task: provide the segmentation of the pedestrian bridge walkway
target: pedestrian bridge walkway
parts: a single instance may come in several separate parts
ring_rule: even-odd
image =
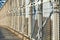
[[[10,28],[6,26],[5,27],[1,26],[0,26],[0,40],[30,40],[30,38],[18,32],[13,29]]]
[[[8,30],[2,27],[0,27],[0,40],[22,40],[19,38],[11,32]]]

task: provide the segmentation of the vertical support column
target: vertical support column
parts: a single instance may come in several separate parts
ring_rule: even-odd
[[[60,40],[60,7],[59,9],[59,40]],[[59,1],[59,8],[60,6],[60,0]]]
[[[13,1],[9,0],[9,4],[10,2],[9,7],[9,12],[10,20],[10,24],[11,28],[13,28],[12,24],[13,25],[12,21],[13,23],[13,17],[12,19],[13,10],[12,12],[13,6]]]
[[[14,0],[12,2],[12,6],[11,17],[11,28],[13,28],[13,20],[14,22],[13,17],[13,12]],[[11,1],[12,0],[10,0],[10,1]]]
[[[60,13],[59,14],[59,40],[60,40]],[[60,9],[58,10],[60,11]]]
[[[53,28],[52,29],[53,33],[52,31],[53,35],[52,33],[53,37],[52,35],[52,40],[59,40],[59,12],[58,14],[59,10],[57,5],[59,4],[57,4],[58,2],[54,0],[55,3],[53,4],[54,6],[53,5],[54,9],[53,20]]]
[[[14,17],[14,11],[12,11],[12,28],[15,29],[14,24],[14,20],[15,22]],[[13,2],[13,4],[14,4],[14,3]],[[13,7],[13,9],[14,9],[14,8]]]
[[[32,7],[30,7],[29,10],[29,14],[28,25],[29,23],[28,28],[28,34],[30,37],[31,39],[31,33],[32,21]]]
[[[43,8],[43,0],[41,0],[41,4],[38,4],[38,8],[37,12],[38,16],[38,29],[39,27],[38,32],[38,40],[43,40],[42,31],[43,33],[42,27],[43,29],[42,19],[43,21],[42,17],[43,19],[43,14],[42,16],[43,10],[42,12]]]
[[[16,24],[17,25],[16,23],[17,21],[16,17],[17,18],[16,16],[17,12],[17,0],[14,0],[14,29],[17,30]]]
[[[32,4],[28,4],[30,5],[29,9],[29,13],[28,22],[28,35],[30,38],[32,40],[31,36],[32,38],[31,34],[32,36],[32,32],[33,28],[32,30],[33,24],[32,25],[33,18],[32,9],[32,5],[31,7]],[[28,0],[31,2],[29,3],[32,3],[32,0]]]
[[[24,33],[25,21],[25,7],[24,9],[25,4],[25,0],[22,0],[22,32]]]
[[[38,34],[39,32],[38,36],[38,40],[42,40],[42,30],[41,32],[42,28],[42,15],[38,10],[38,28],[39,26]]]
[[[18,10],[19,12],[18,7],[19,3],[18,5],[19,1],[20,0],[16,0],[16,5],[15,9],[16,7],[15,12],[16,10],[15,15],[15,26],[16,24],[15,28],[17,32],[18,30],[19,25],[18,27],[18,20],[19,22],[18,17],[19,19],[18,15],[19,17],[18,13],[19,15]]]
[[[31,17],[32,11],[32,7],[30,5],[29,9],[29,13],[28,22],[28,35],[31,39],[31,25],[32,27],[31,22],[32,15]],[[31,4],[31,0],[29,0],[30,2]]]
[[[31,0],[30,1],[31,4],[28,5],[30,5],[29,9],[29,13],[28,22],[28,35],[29,35],[31,40],[32,40],[33,34],[32,36],[33,33],[35,20],[35,16],[34,13],[36,12],[32,12],[35,10],[33,10],[35,5],[34,6],[30,6],[32,5],[32,2],[34,2],[34,0],[33,1]]]
[[[18,20],[17,17],[18,11],[17,6],[17,2],[18,4],[17,0],[15,0],[15,30],[17,31],[18,30],[17,21]]]
[[[15,29],[15,9],[14,11],[15,7],[15,0],[14,1],[13,5],[14,3],[13,13],[13,29]]]
[[[21,9],[22,4],[22,0],[18,1],[20,2],[20,11],[19,22],[19,29],[21,33],[22,31],[22,7]]]
[[[12,14],[11,12],[12,20],[11,18],[12,23],[11,24],[13,29],[14,29],[14,25],[13,27],[14,23],[14,16],[13,16],[14,14],[13,10],[14,6],[14,0],[13,0],[12,7]]]
[[[19,7],[20,3],[19,5],[20,1],[18,0],[17,1],[17,8],[18,12],[17,17],[17,28],[18,26],[17,31],[19,31],[19,24],[20,26],[19,22],[20,10],[20,5]]]
[[[10,18],[11,18],[10,14],[10,0],[7,2],[9,2],[9,6],[8,13],[9,13],[8,16],[9,14],[9,21],[9,26],[11,26],[11,19]]]
[[[53,40],[60,40],[58,38],[60,37],[58,37],[59,33],[58,30],[59,32],[58,28],[59,30],[59,21],[58,17],[59,19],[59,14],[54,13],[53,16],[54,14],[53,21],[53,38],[52,36]]]

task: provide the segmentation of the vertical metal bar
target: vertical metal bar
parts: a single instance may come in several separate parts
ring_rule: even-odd
[[[14,18],[15,14],[15,9],[14,11],[15,5],[15,0],[14,1],[14,5],[13,12],[14,10],[13,15],[13,21],[14,19],[13,24],[13,29],[15,29],[15,16]]]
[[[28,34],[30,37],[31,40],[31,33],[32,21],[32,7],[30,5],[29,10],[29,14],[28,25],[29,23],[28,28]],[[30,2],[31,4],[31,0],[30,0]]]
[[[20,12],[19,16],[20,14],[19,19],[19,29],[21,33],[22,31],[22,7],[21,9],[22,4],[22,0],[19,0],[20,4],[19,7],[20,5]]]
[[[58,6],[59,4],[57,3],[59,2],[54,0],[53,6],[54,8],[53,20],[53,35],[52,33],[53,37],[52,35],[53,38],[51,39],[55,40],[59,40],[59,18],[58,20],[59,16],[59,12],[58,14],[59,11]],[[56,29],[57,29],[57,30],[56,31]]]
[[[59,13],[59,40],[60,40],[60,12]],[[59,3],[59,7],[60,5],[60,0],[58,1]],[[60,7],[59,10],[60,11]]]
[[[42,28],[42,24],[43,26],[42,22],[43,14],[42,16],[43,12],[42,10],[43,8],[43,0],[41,0],[41,4],[39,5],[38,3],[38,28],[39,26],[38,33],[38,40],[43,40],[42,31],[43,31]],[[40,7],[40,8],[39,9],[39,7]]]
[[[24,32],[25,21],[25,8],[23,8],[25,4],[25,2],[26,1],[22,0],[22,30],[23,34]]]
[[[20,12],[19,2],[21,1],[17,0],[17,5],[18,13],[17,17],[18,16],[17,24],[18,28],[18,32],[19,30],[19,12],[20,14],[19,10]]]

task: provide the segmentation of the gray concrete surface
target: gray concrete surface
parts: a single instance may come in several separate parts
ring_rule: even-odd
[[[4,28],[0,27],[0,40],[22,40],[16,36],[8,30]]]

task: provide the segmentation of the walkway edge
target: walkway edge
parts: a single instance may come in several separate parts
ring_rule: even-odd
[[[4,28],[10,31],[18,37],[22,39],[23,40],[31,40],[31,39],[23,34],[22,34],[15,30],[7,26],[1,26]]]

